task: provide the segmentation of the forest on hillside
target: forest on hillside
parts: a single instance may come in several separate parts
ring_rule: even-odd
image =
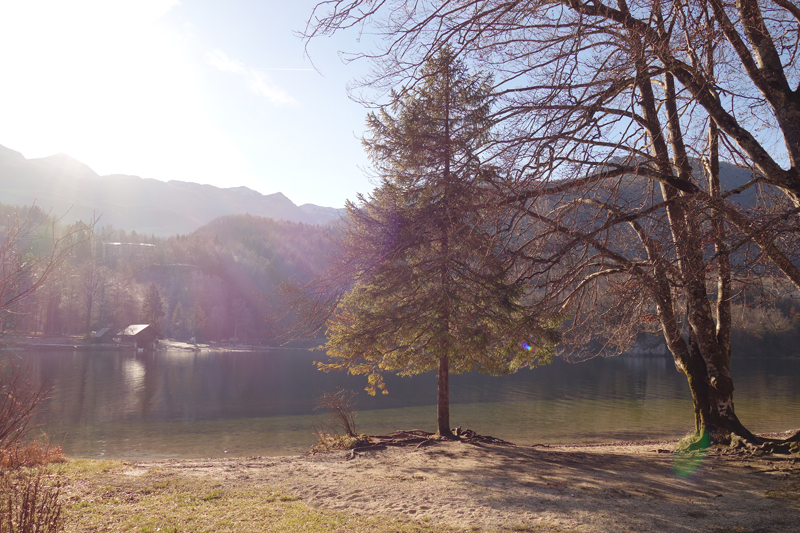
[[[149,323],[156,325],[161,336],[178,340],[256,342],[270,342],[287,318],[277,290],[286,282],[305,282],[322,270],[333,245],[332,236],[336,229],[245,215],[221,217],[192,233],[164,238],[130,232],[97,222],[55,222],[39,209],[0,206],[0,213],[12,225],[21,218],[35,221],[36,230],[22,244],[26,254],[40,253],[55,233],[64,237],[63,247],[71,248],[71,254],[47,280],[43,287],[20,302],[8,313],[7,320],[13,321],[16,334],[88,336],[104,327],[118,331],[132,324]]]
[[[118,332],[130,324],[155,323],[162,338],[210,342],[279,343],[278,333],[287,329],[292,318],[278,290],[285,283],[304,284],[325,269],[334,251],[338,228],[316,226],[247,215],[223,216],[190,234],[160,238],[97,223],[53,221],[43,210],[0,205],[0,214],[7,222],[3,232],[22,219],[31,220],[37,229],[23,244],[27,256],[45,253],[53,233],[65,236],[72,253],[40,289],[17,303],[3,319],[14,324],[16,333],[45,336],[73,335],[87,336],[106,327]],[[793,355],[800,338],[800,306],[789,284],[770,279],[750,295],[742,288],[734,308],[734,338],[736,351],[752,355]]]

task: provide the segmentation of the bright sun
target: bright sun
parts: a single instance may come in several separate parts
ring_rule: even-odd
[[[237,149],[208,122],[197,81],[199,77],[190,59],[187,38],[192,29],[179,36],[159,22],[160,18],[179,2],[175,0],[135,0],[131,1],[85,0],[27,0],[4,4],[0,27],[0,68],[6,82],[0,85],[0,117],[3,132],[13,131],[17,138],[13,147],[29,157],[38,157],[61,151],[87,163],[99,173],[123,172],[161,179],[180,179],[201,182],[204,175],[229,174],[244,163]],[[149,167],[142,167],[142,153],[148,154]]]

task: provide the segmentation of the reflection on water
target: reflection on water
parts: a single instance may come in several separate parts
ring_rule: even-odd
[[[40,379],[53,383],[54,388],[40,423],[53,441],[62,442],[66,455],[94,457],[186,457],[236,455],[278,455],[304,452],[313,442],[310,427],[319,414],[314,412],[315,400],[324,391],[340,387],[362,390],[366,382],[360,377],[318,372],[312,362],[323,355],[302,350],[277,350],[266,353],[200,354],[185,352],[142,354],[63,352],[25,353]],[[694,421],[686,380],[667,359],[612,358],[573,364],[561,362],[503,377],[468,374],[451,376],[451,423],[521,444],[677,438],[689,431]],[[737,411],[745,424],[755,431],[780,431],[800,426],[800,360],[738,359],[734,365]],[[435,429],[436,379],[431,374],[409,378],[387,377],[388,395],[372,397],[359,393],[359,430],[376,435],[402,428]]]

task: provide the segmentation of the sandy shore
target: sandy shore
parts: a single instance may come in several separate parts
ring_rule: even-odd
[[[189,476],[209,476],[222,485],[273,484],[315,507],[365,515],[397,516],[476,529],[523,531],[600,532],[795,532],[800,526],[800,475],[796,455],[759,456],[712,453],[681,458],[672,453],[675,442],[662,442],[592,446],[521,447],[501,444],[438,441],[422,447],[411,446],[359,452],[334,452],[292,457],[266,457],[130,463],[125,474],[135,476],[156,468]]]

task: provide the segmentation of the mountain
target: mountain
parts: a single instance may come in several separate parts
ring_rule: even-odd
[[[19,206],[35,204],[56,217],[64,217],[65,222],[78,219],[88,222],[93,217],[100,217],[100,226],[112,225],[130,231],[161,236],[190,233],[219,216],[245,214],[321,226],[336,220],[344,210],[307,204],[299,207],[281,193],[266,195],[245,187],[222,188],[181,181],[162,181],[120,174],[100,176],[86,165],[64,154],[60,154],[38,159],[27,159],[18,152],[0,145],[0,203]]]
[[[302,204],[300,209],[319,224],[326,224],[333,223],[339,220],[347,211],[343,208],[336,208],[319,206],[312,204]]]

